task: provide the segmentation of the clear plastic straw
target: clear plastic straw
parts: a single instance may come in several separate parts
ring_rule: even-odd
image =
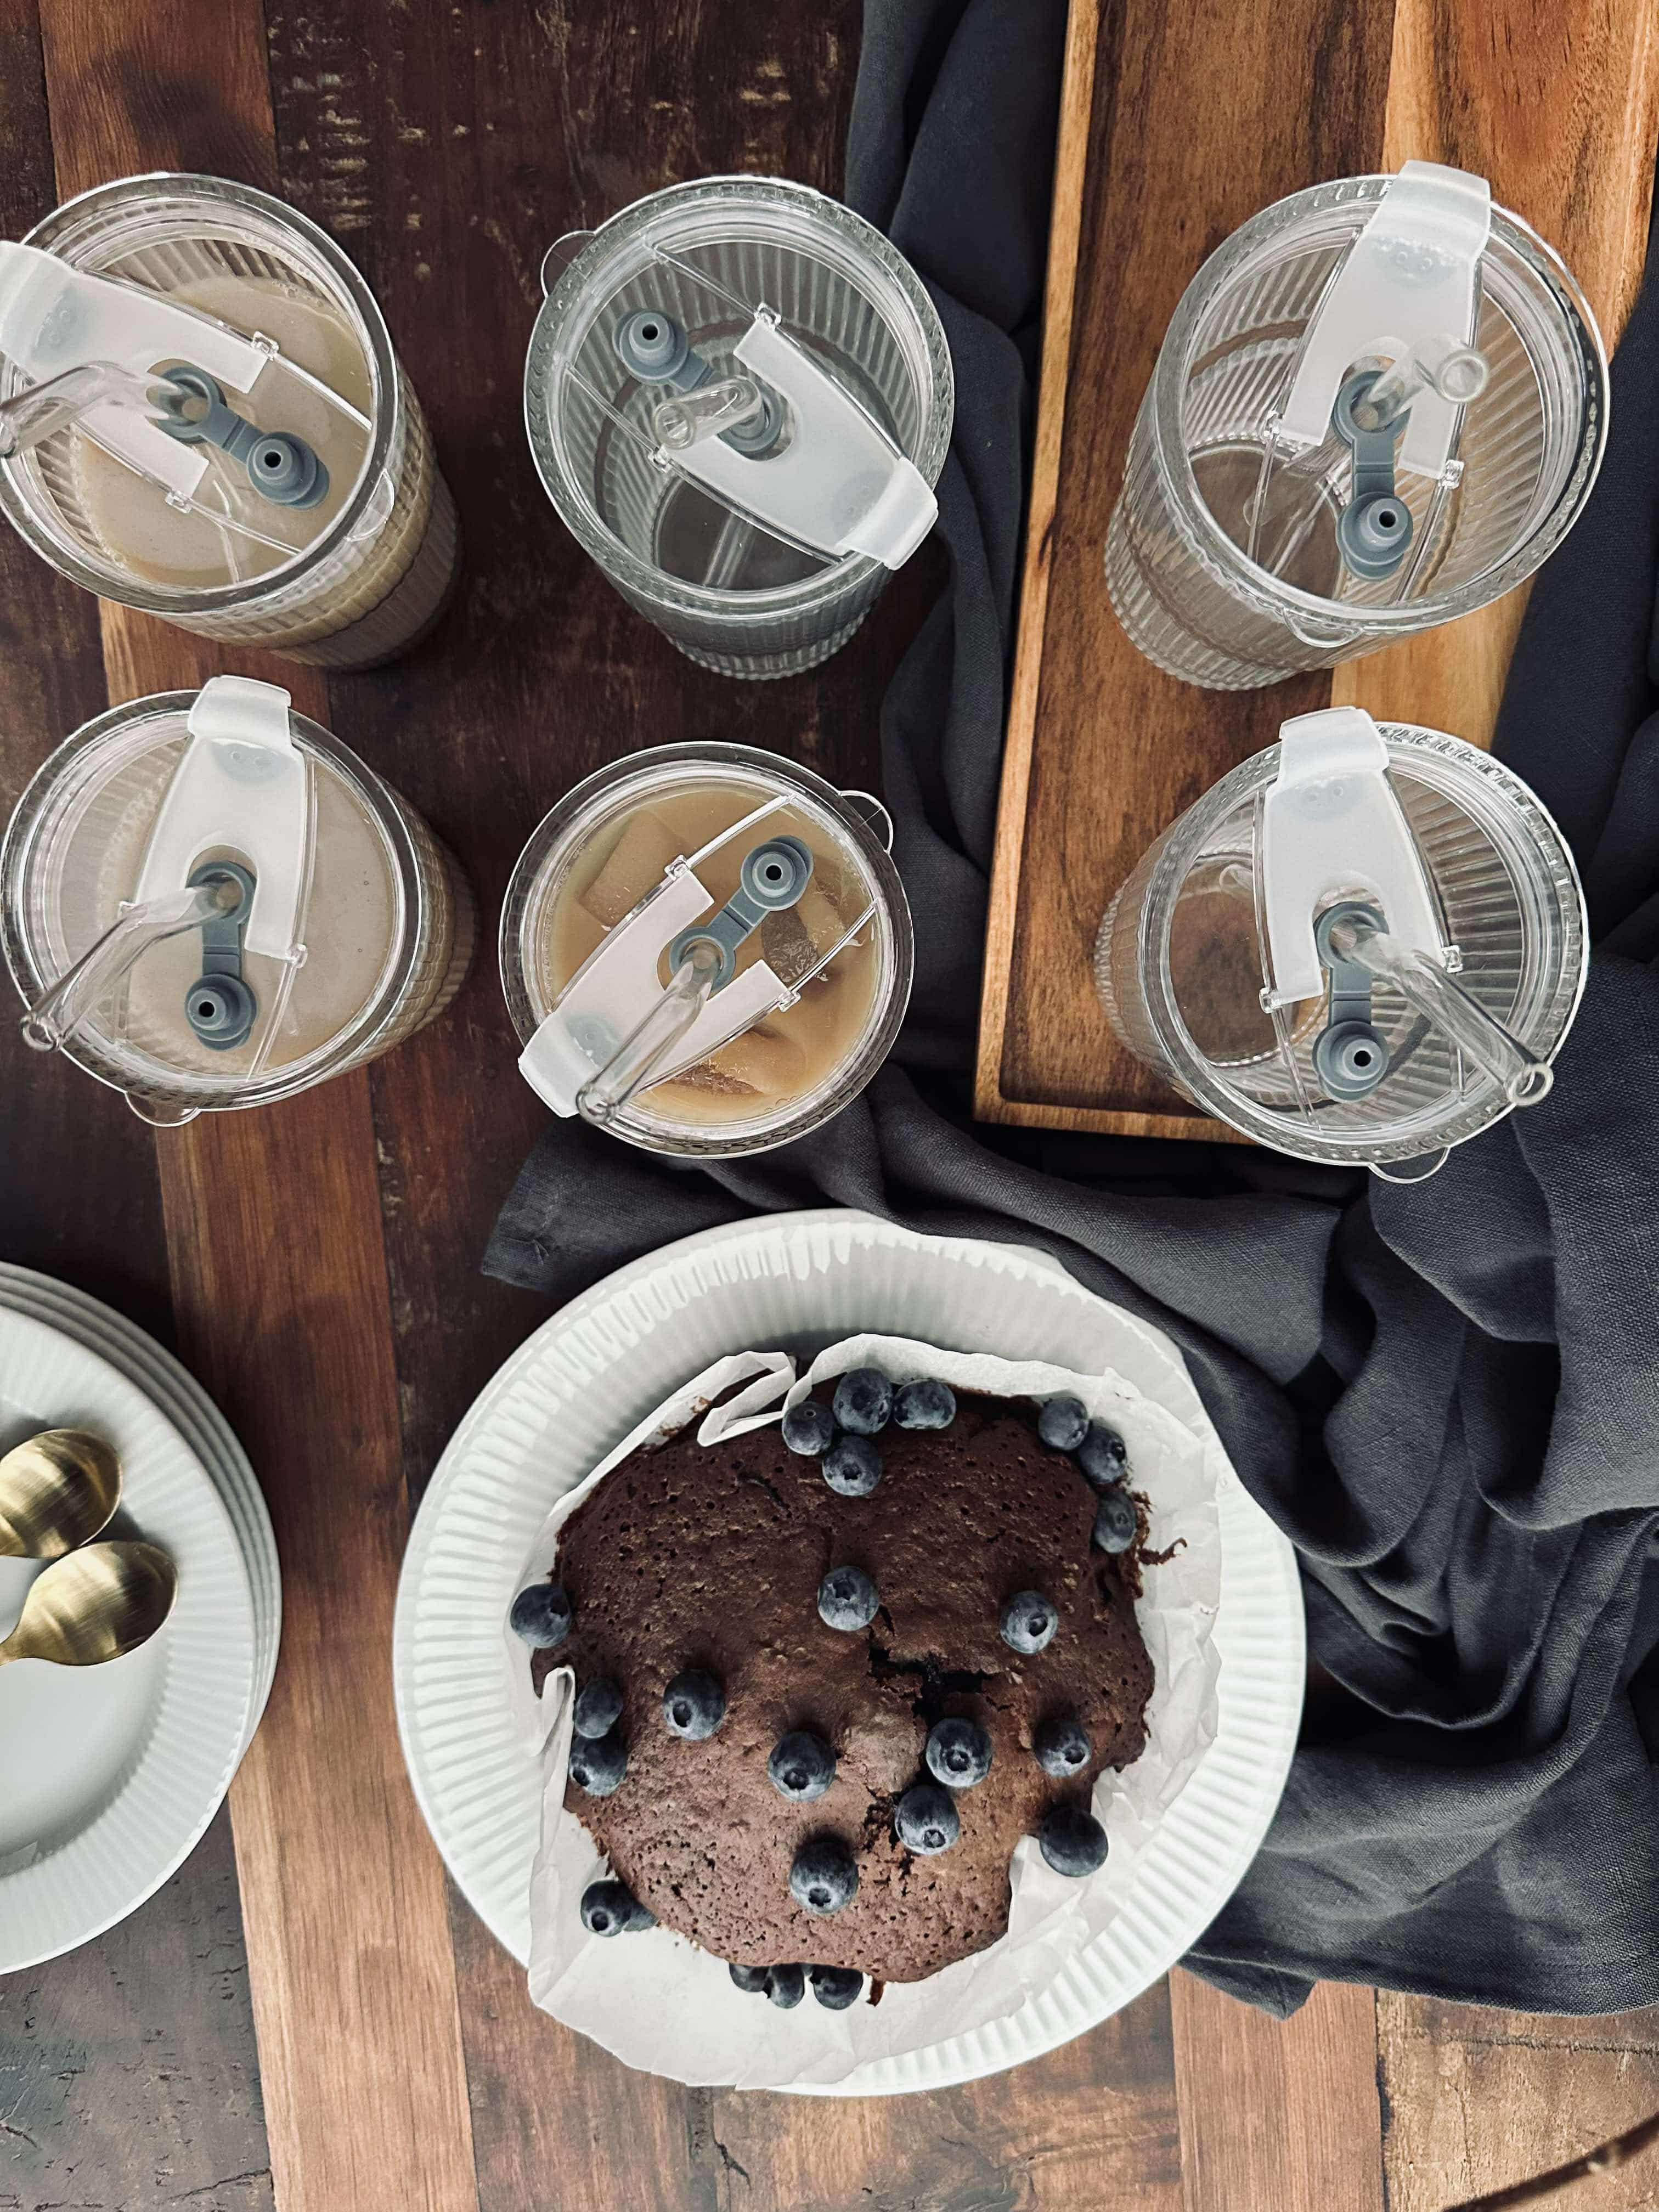
[[[1475,999],[1438,965],[1388,933],[1345,920],[1333,924],[1329,934],[1332,949],[1344,958],[1355,961],[1378,979],[1389,981],[1414,1008],[1449,1038],[1504,1091],[1513,1106],[1534,1105],[1549,1093],[1553,1072],[1486,1012]]]
[[[232,913],[241,904],[242,892],[234,879],[226,875],[128,908],[28,1011],[21,1024],[24,1041],[33,1049],[44,1052],[61,1048],[113,985],[151,945],[218,915]]]
[[[720,952],[712,939],[695,940],[664,992],[607,1062],[579,1091],[575,1104],[584,1120],[604,1128],[623,1109],[636,1093],[652,1082],[666,1055],[689,1031],[706,1007],[720,971]]]
[[[150,393],[158,386],[168,386],[167,377],[143,377],[112,362],[104,361],[73,366],[0,402],[0,459],[13,459],[37,446],[95,407],[112,403],[127,404],[155,422],[162,419]]]

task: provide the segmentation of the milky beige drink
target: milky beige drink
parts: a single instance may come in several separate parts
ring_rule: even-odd
[[[826,1119],[860,1088],[890,1047],[908,995],[911,962],[909,918],[896,877],[867,813],[796,764],[740,747],[672,746],[621,763],[581,787],[543,824],[521,859],[508,892],[502,922],[502,975],[516,1025],[528,1044],[577,975],[682,858],[708,896],[700,922],[722,909],[738,890],[745,858],[772,839],[798,839],[811,856],[811,877],[796,902],[765,914],[738,945],[730,991],[763,961],[787,1000],[686,1064],[683,1046],[665,1058],[670,1074],[643,1087],[608,1128],[630,1140],[673,1152],[740,1152],[782,1142]],[[673,971],[672,932],[643,945],[656,984],[666,988]],[[631,1028],[618,995],[613,1028]],[[542,1091],[558,1112],[574,1105]]]
[[[353,266],[324,234],[281,202],[216,179],[162,177],[120,180],[65,204],[26,240],[82,276],[134,288],[273,349],[264,368],[243,384],[219,378],[228,408],[260,430],[301,438],[328,471],[327,490],[314,505],[286,507],[255,491],[246,467],[209,442],[189,447],[208,466],[184,508],[161,484],[71,424],[0,466],[0,505],[35,548],[64,573],[101,595],[140,606],[209,637],[255,644],[323,665],[360,666],[392,657],[414,641],[442,609],[453,579],[459,543],[454,512],[419,404],[393,353],[378,307]],[[148,343],[125,364],[137,374],[161,373],[191,357],[187,324],[158,353]],[[9,392],[32,380],[14,362],[0,362],[0,388]]]
[[[83,434],[72,433],[74,475],[83,512],[104,549],[137,579],[163,586],[216,586],[268,574],[320,537],[344,507],[368,459],[372,386],[364,350],[343,319],[323,304],[273,280],[220,273],[178,285],[167,296],[247,332],[263,331],[281,349],[247,391],[224,387],[229,406],[262,429],[295,434],[305,441],[328,471],[328,489],[318,504],[298,509],[259,497],[243,465],[210,447],[198,447],[209,465],[195,504],[224,514],[225,524],[169,506],[162,486],[143,477]],[[160,377],[181,356],[164,356],[145,365]]]
[[[205,964],[204,933],[195,927],[147,943],[62,1042],[62,1048],[88,1072],[125,1091],[146,1118],[173,1121],[205,1108],[241,1107],[285,1095],[386,1050],[441,1012],[464,978],[477,929],[467,881],[413,810],[319,726],[294,714],[289,725],[307,772],[307,820],[291,959],[244,949],[239,970],[258,1007],[246,1038],[222,1049],[205,1042],[186,1015],[187,1002]],[[197,694],[166,694],[112,712],[71,738],[46,763],[21,801],[0,855],[7,957],[18,988],[31,1006],[118,922],[136,898],[156,828],[190,743],[185,720]],[[191,848],[193,866],[250,860],[258,833],[253,821],[226,818],[222,833]]]

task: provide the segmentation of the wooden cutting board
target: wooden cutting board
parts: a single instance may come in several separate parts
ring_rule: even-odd
[[[1637,294],[1645,247],[1659,122],[1659,9],[1645,0],[1279,0],[1271,9],[1212,0],[1073,0],[1058,154],[1034,479],[985,962],[975,1109],[983,1119],[1129,1134],[1211,1138],[1232,1134],[1194,1111],[1116,1043],[1090,977],[1093,938],[1111,895],[1150,842],[1223,773],[1274,739],[1285,716],[1342,702],[1488,742],[1525,593],[1370,657],[1255,693],[1207,693],[1175,682],[1142,659],[1116,623],[1103,583],[1103,545],[1134,416],[1171,312],[1203,258],[1259,208],[1316,181],[1430,158],[1472,169],[1562,253],[1588,294],[1610,348]]]

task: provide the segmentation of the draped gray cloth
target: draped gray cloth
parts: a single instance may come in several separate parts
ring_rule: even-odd
[[[920,937],[915,1008],[894,1059],[860,1101],[805,1142],[705,1171],[674,1168],[568,1122],[549,1128],[501,1212],[485,1267],[558,1300],[669,1238],[755,1212],[841,1202],[927,1230],[1034,1244],[1177,1340],[1245,1484],[1299,1547],[1317,1683],[1284,1802],[1258,1859],[1188,1963],[1237,1994],[1283,2012],[1328,1976],[1531,2009],[1590,2012],[1659,2002],[1659,672],[1652,638],[1659,539],[1659,285],[1646,290],[1615,362],[1612,447],[1588,512],[1534,591],[1498,741],[1564,823],[1585,873],[1601,950],[1550,1098],[1458,1151],[1427,1186],[1397,1189],[1240,1148],[1162,1146],[970,1127],[966,1097],[1017,578],[1065,8],[1059,0],[870,0],[848,155],[848,196],[921,270],[945,319],[959,380],[956,434],[939,492],[951,581],[894,680],[882,718],[886,793]]]

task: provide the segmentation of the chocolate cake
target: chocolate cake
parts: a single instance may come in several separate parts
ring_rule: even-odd
[[[659,1920],[733,1965],[741,1987],[763,1987],[758,1970],[799,1960],[913,1982],[988,1946],[1006,1929],[1014,1846],[1048,1825],[1045,1854],[1068,1873],[1067,1849],[1104,1853],[1104,1837],[1085,1816],[1094,1778],[1140,1754],[1153,1673],[1133,1612],[1144,1517],[1127,1487],[1121,1442],[1096,1422],[1074,1455],[1042,1442],[1035,1406],[923,1387],[908,1410],[949,1425],[902,1427],[884,1418],[881,1377],[862,1370],[875,1398],[821,1389],[781,1432],[775,1425],[703,1449],[690,1431],[622,1462],[562,1528],[555,1582],[522,1593],[514,1621],[533,1640],[532,1680],[569,1664],[586,1703],[567,1799],[643,1911],[623,1928]],[[1052,1400],[1043,1416],[1051,1434],[1088,1425],[1076,1400]],[[820,1585],[838,1567],[862,1571],[834,1584],[823,1601],[830,1617],[854,1621],[874,1601],[868,1626],[830,1626],[820,1609]],[[971,1724],[936,1733],[935,1770],[958,1785],[941,1790],[927,1765],[930,1732],[946,1719]],[[873,1460],[879,1474],[868,1495],[845,1495],[830,1480],[859,1486]],[[779,1978],[775,2002],[797,2001],[797,1976]]]

